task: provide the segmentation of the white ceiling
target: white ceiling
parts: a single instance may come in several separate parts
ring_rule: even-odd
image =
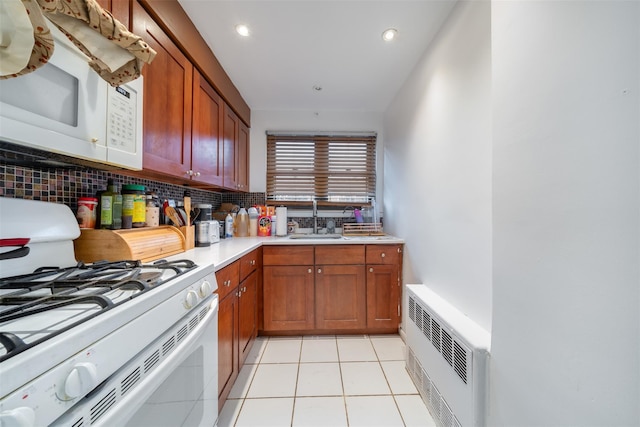
[[[292,110],[325,111],[329,110],[384,111],[422,55],[457,0],[180,0],[178,1],[194,23],[252,110]],[[398,29],[398,37],[391,43],[382,41],[381,32],[390,27]],[[246,38],[239,36],[234,29],[240,22],[250,27],[251,35]],[[314,85],[322,87],[321,91],[313,90]]]

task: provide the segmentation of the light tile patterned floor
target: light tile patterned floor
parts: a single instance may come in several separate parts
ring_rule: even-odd
[[[359,335],[354,336],[290,337],[259,337],[242,369],[218,420],[218,427],[283,427],[287,426],[302,427],[374,427],[414,427],[436,426],[405,369],[404,356],[404,343],[398,335],[381,335],[373,336]]]

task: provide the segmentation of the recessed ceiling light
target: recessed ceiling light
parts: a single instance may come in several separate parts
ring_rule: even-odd
[[[235,27],[237,33],[242,36],[245,37],[249,36],[250,32],[248,27],[247,26],[243,24],[240,24]]]
[[[397,35],[397,30],[393,28],[389,28],[382,33],[382,36],[383,40],[388,41],[392,41]]]
[[[313,88],[314,90],[320,92],[318,91],[322,91],[323,88],[322,87],[318,85],[314,85]]]

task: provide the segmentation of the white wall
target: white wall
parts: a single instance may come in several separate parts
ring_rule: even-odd
[[[370,112],[342,111],[270,111],[252,110],[252,123],[250,139],[251,143],[250,150],[250,162],[251,166],[250,181],[250,192],[266,192],[266,131],[336,131],[377,132],[378,166],[377,187],[378,199],[382,199],[383,189],[383,155],[384,141],[382,133],[382,113]]]
[[[488,331],[491,327],[491,132],[490,3],[476,1],[457,5],[434,42],[433,47],[427,51],[385,114],[385,229],[406,240],[404,263],[404,283],[427,283],[432,289],[468,315]]]
[[[493,312],[490,425],[640,426],[640,253],[639,249],[640,223],[639,181],[640,107],[640,3],[636,1],[611,1],[534,2],[492,2],[492,36],[494,120],[493,135]]]

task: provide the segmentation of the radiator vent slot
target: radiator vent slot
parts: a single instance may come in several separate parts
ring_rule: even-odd
[[[452,345],[453,341],[451,335],[444,330],[441,331],[442,336],[442,340],[441,353],[444,358],[450,366],[453,366],[453,349]]]
[[[407,369],[421,396],[439,427],[482,426],[486,425],[487,411],[489,349],[491,338],[490,334],[467,316],[424,285],[406,285],[405,302],[408,309],[406,332],[406,361]]]
[[[84,419],[82,418],[80,418],[71,425],[71,427],[82,427],[84,424]]]
[[[423,370],[410,348],[407,353],[407,367],[412,378],[423,400],[428,407],[432,416],[436,421],[438,426],[447,427],[460,427],[460,423],[451,409],[435,385],[431,380],[428,374]],[[412,364],[410,361],[414,361]]]
[[[140,380],[140,367],[136,367],[136,369],[123,380],[121,382],[121,394],[124,396],[129,390],[132,387]]]
[[[442,356],[447,363],[453,368],[455,372],[462,381],[467,385],[467,373],[471,363],[470,358],[471,352],[453,336],[448,332],[424,309],[420,305],[413,297],[409,297],[409,306],[414,306],[414,313],[413,320],[415,324],[422,332],[427,340],[430,340],[434,347]]]
[[[113,389],[95,405],[90,409],[91,424],[93,424],[115,403],[116,399],[116,391],[117,390]]]
[[[453,355],[454,359],[454,369],[457,374],[464,383],[467,384],[467,371],[468,351],[461,345],[457,342],[454,341],[454,351]]]

